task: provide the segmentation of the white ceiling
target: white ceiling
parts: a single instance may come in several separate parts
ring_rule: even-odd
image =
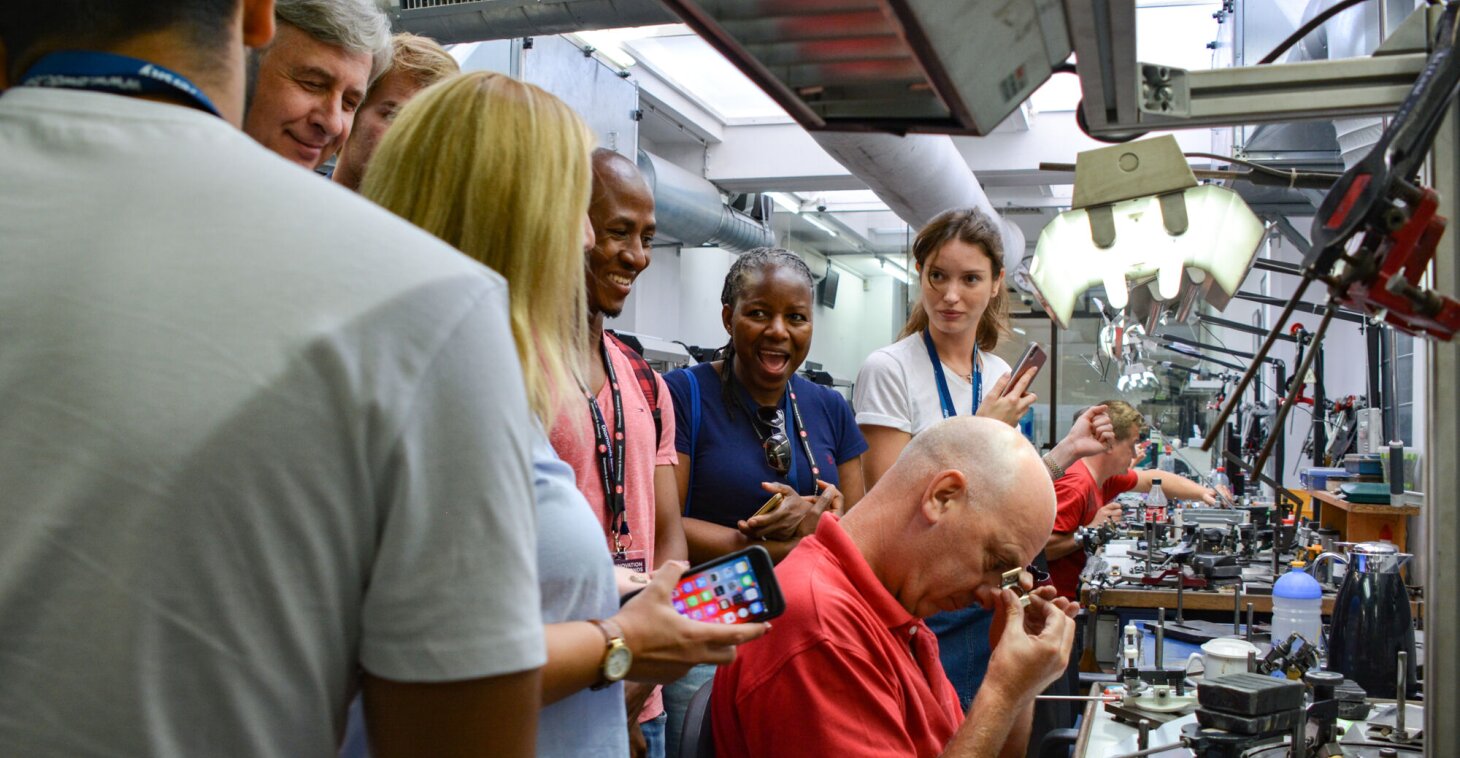
[[[783,124],[799,130],[781,108],[708,44],[682,24],[579,33],[575,36],[639,79],[648,92],[647,82],[666,85],[689,107],[676,108],[657,101],[640,124],[640,137],[645,145],[686,168],[714,179],[708,156],[718,134],[735,126]],[[776,207],[778,232],[833,258],[841,266],[864,276],[886,275],[886,264],[879,258],[902,255],[911,233],[870,190],[824,190],[827,185],[857,186],[861,183],[849,176],[833,181],[807,180]],[[1036,171],[1039,158],[1025,159],[1026,165],[987,171],[975,160],[980,151],[1006,151],[993,137],[962,139],[964,154],[995,205],[1022,229],[1031,245],[1050,218],[1069,204],[1071,175]],[[1219,0],[1140,0],[1137,12],[1137,53],[1141,60],[1192,69],[1210,68],[1213,54],[1206,44],[1218,35],[1214,13],[1223,7]],[[1068,160],[1069,139],[1057,130],[1031,128],[1031,121],[1071,121],[1080,96],[1077,77],[1057,74],[1034,94],[1022,109],[995,132],[1023,143],[1020,156],[1049,154],[1049,160]],[[761,188],[734,181],[735,191],[785,189],[797,180],[766,177]],[[763,152],[773,153],[775,147],[767,144]]]

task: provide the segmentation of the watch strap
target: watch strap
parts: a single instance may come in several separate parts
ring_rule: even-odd
[[[621,628],[616,622],[610,619],[588,619],[589,623],[593,625],[603,634],[605,641],[604,653],[599,664],[599,680],[589,688],[595,691],[605,689],[620,680],[608,677],[608,663],[616,648],[627,648]]]
[[[611,619],[589,619],[588,623],[593,624],[604,636],[606,645],[611,645],[614,640],[623,640],[624,636],[620,627],[616,622]]]

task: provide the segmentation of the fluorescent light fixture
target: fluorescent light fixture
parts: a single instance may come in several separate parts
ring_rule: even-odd
[[[768,192],[767,195],[771,197],[774,203],[782,209],[790,213],[799,214],[801,209],[799,201],[789,194],[781,192]]]
[[[803,218],[814,226],[823,231],[832,237],[839,237],[838,233],[833,229],[813,216],[807,215],[803,215]]]
[[[1078,297],[1093,285],[1102,285],[1111,308],[1124,310],[1131,301],[1130,287],[1148,283],[1152,300],[1162,305],[1181,296],[1184,275],[1204,293],[1215,285],[1226,297],[1213,293],[1213,301],[1224,304],[1236,291],[1249,270],[1264,235],[1263,224],[1235,192],[1214,185],[1184,186],[1191,175],[1173,139],[1165,136],[1149,143],[1168,139],[1180,168],[1160,167],[1160,162],[1172,160],[1164,144],[1138,150],[1124,145],[1081,153],[1076,172],[1076,208],[1060,214],[1042,230],[1028,273],[1037,298],[1062,329],[1068,327]],[[1082,192],[1081,181],[1091,175],[1079,173],[1088,154],[1115,152],[1087,162],[1094,175],[1094,189]],[[1154,183],[1143,187],[1144,170],[1133,167],[1156,164],[1150,171]],[[1151,194],[1131,197],[1142,190]]]
[[[906,268],[897,262],[882,256],[878,256],[879,266],[890,276],[903,282],[905,284],[912,285]]]

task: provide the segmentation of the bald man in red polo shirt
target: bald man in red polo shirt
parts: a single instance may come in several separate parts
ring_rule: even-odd
[[[1012,590],[1000,590],[1001,573],[1027,565],[1047,541],[1054,519],[1054,493],[1036,450],[1008,425],[974,416],[944,420],[916,437],[872,491],[844,519],[824,514],[817,529],[776,570],[788,608],[768,638],[742,646],[735,662],[716,673],[710,704],[717,755],[721,758],[943,756],[1023,755],[1035,695],[1063,672],[1073,638],[1075,605],[1042,587],[1024,609]],[[966,606],[975,601],[998,611],[992,636],[996,642],[987,675],[966,715],[941,667],[936,639],[921,619],[938,612]]]

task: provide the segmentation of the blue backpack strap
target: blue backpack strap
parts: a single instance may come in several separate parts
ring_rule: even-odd
[[[690,443],[691,453],[690,458],[689,481],[684,504],[684,515],[689,516],[694,483],[694,473],[697,450],[697,437],[701,416],[699,383],[696,376],[691,367],[683,370],[688,380],[689,397]]]

